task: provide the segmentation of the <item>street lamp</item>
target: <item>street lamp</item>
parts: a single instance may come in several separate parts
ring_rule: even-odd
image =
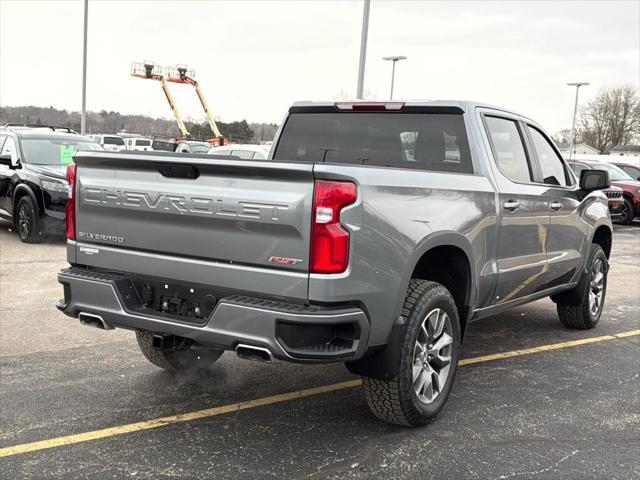
[[[392,62],[392,75],[391,80],[390,99],[393,99],[394,80],[395,74],[395,68],[396,64],[398,61],[407,59],[407,57],[405,56],[389,56],[387,57],[383,57],[383,60],[390,61]]]
[[[86,130],[86,88],[87,66],[87,40],[88,18],[88,0],[84,0],[84,16],[83,39],[83,52],[82,75],[82,94],[81,117],[81,134],[85,134]]]
[[[574,108],[572,127],[572,134],[569,152],[569,159],[572,159],[575,152],[575,132],[577,111],[578,101],[578,94],[580,86],[586,86],[591,85],[587,82],[572,82],[567,84],[567,86],[575,86],[576,90]]]
[[[366,54],[368,34],[369,15],[370,7],[370,0],[364,0],[363,9],[363,20],[361,34],[361,40],[357,86],[356,99],[363,99],[364,76],[366,59]]]

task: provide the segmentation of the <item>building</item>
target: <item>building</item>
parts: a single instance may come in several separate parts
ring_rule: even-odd
[[[593,147],[585,143],[577,143],[573,149],[573,154],[590,155],[595,155],[600,154],[600,151]],[[570,153],[570,143],[566,142],[557,143],[558,148],[563,156],[563,157],[568,158]]]
[[[610,155],[627,156],[640,156],[640,145],[623,145],[619,144],[621,145],[617,145],[610,150]]]

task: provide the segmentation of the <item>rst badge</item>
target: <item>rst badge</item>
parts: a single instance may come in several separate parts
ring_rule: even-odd
[[[269,263],[281,264],[286,265],[296,265],[301,262],[302,262],[302,259],[291,258],[287,257],[275,256],[271,256],[268,260]]]

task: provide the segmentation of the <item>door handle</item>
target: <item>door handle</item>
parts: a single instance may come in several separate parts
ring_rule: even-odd
[[[511,212],[515,212],[519,207],[519,202],[515,200],[509,200],[503,203],[503,205],[505,209]]]
[[[563,204],[559,202],[555,201],[556,202],[552,202],[550,206],[552,210],[560,210],[563,206]]]

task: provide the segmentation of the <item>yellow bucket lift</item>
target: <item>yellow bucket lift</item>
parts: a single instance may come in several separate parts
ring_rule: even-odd
[[[165,76],[167,81],[175,83],[188,84],[194,87],[197,95],[202,106],[209,124],[214,137],[208,141],[214,145],[221,145],[229,143],[224,139],[209,109],[199,84],[195,78],[195,74],[194,70],[186,67],[186,65],[177,65],[175,66],[167,67],[165,71]]]
[[[133,62],[131,68],[131,76],[146,79],[156,80],[160,82],[164,93],[177,122],[178,126],[183,137],[189,137],[190,135],[170,93],[166,79],[162,72],[162,67],[152,62],[147,61],[143,62]]]

